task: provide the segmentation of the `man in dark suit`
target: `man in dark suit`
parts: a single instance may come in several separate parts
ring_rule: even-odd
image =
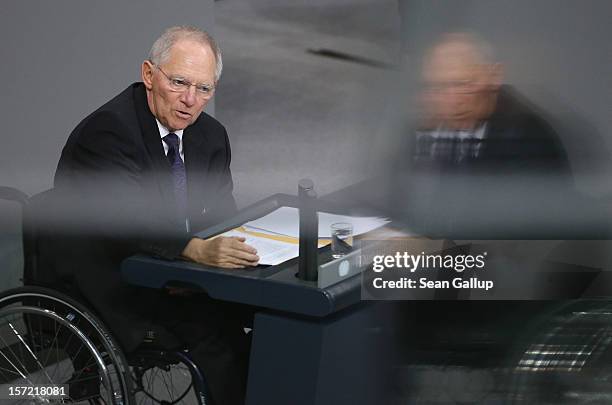
[[[422,115],[417,125],[405,132],[401,156],[396,159],[390,208],[395,209],[394,214],[410,225],[411,230],[436,238],[467,240],[540,238],[545,239],[559,237],[558,209],[571,190],[570,168],[566,153],[555,131],[536,108],[510,86],[502,84],[503,70],[501,64],[495,62],[489,45],[474,35],[463,33],[451,33],[443,36],[426,54],[423,70]],[[435,362],[435,353],[452,353],[456,358],[444,358],[444,363],[472,367],[484,359],[496,366],[501,366],[521,330],[520,326],[547,307],[536,302],[480,301],[450,301],[460,296],[456,290],[438,290],[435,295],[440,301],[405,302],[397,305],[399,346],[409,360],[416,355],[425,356],[434,353],[429,361]],[[515,269],[502,260],[491,263],[494,258],[487,257],[487,278],[496,279],[499,274]],[[451,249],[446,253],[463,255],[469,253],[469,246],[461,242],[462,247]],[[446,279],[458,276],[439,271],[435,277]],[[517,273],[515,277],[528,279],[526,274]]]
[[[394,207],[400,208],[394,213],[425,234],[460,238],[491,237],[497,234],[510,237],[509,233],[529,231],[534,210],[542,207],[542,202],[554,202],[558,193],[567,191],[570,178],[570,171],[566,153],[557,134],[536,108],[510,86],[502,84],[503,69],[501,64],[493,62],[489,45],[471,34],[455,33],[445,35],[426,55],[423,71],[422,113],[417,128],[407,131],[403,137],[404,145],[400,148],[402,155],[395,159],[394,176],[392,184]],[[543,220],[546,213],[537,212]]]
[[[147,333],[165,347],[189,346],[194,360],[205,373],[213,398],[220,404],[237,404],[244,400],[248,343],[243,327],[248,325],[248,313],[212,300],[205,295],[185,296],[176,290],[156,291],[129,286],[121,280],[119,265],[124,258],[136,253],[146,253],[170,260],[181,259],[231,269],[256,265],[259,259],[254,249],[244,243],[244,239],[220,237],[208,240],[191,237],[192,233],[230,216],[236,211],[230,167],[230,147],[225,127],[202,110],[212,98],[222,70],[221,54],[215,42],[207,33],[193,27],[172,27],[155,42],[141,69],[142,83],[135,83],[83,120],[71,134],[62,152],[55,177],[55,192],[59,197],[63,211],[69,213],[63,222],[65,231],[61,242],[41,244],[42,264],[86,299],[108,324],[128,353],[141,344]]]

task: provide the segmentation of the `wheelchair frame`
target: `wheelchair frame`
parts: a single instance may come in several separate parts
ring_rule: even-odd
[[[89,384],[85,389],[94,390],[102,388],[105,393],[89,398],[86,393],[70,399],[70,403],[85,401],[94,404],[106,403],[117,405],[127,405],[137,403],[177,404],[183,401],[192,390],[197,404],[211,404],[204,376],[185,351],[171,351],[149,348],[141,348],[126,356],[104,323],[87,306],[55,288],[37,285],[37,276],[40,271],[36,258],[38,231],[35,222],[28,214],[32,199],[47,192],[30,197],[18,189],[0,186],[0,199],[20,204],[22,212],[22,234],[24,261],[23,287],[19,287],[0,294],[0,372],[0,378],[5,381],[7,372],[18,374],[29,386],[35,382],[32,376],[37,372],[46,374],[43,383],[53,385],[69,385],[69,392]],[[52,365],[56,367],[53,377],[58,373],[57,365],[68,358],[72,363],[73,373],[68,381],[60,371],[65,380],[55,381],[45,370]],[[97,371],[96,375],[89,375],[87,380],[81,376],[84,370],[77,370],[76,361],[87,351],[91,357],[86,367]],[[171,373],[177,370],[189,374],[190,382],[187,387],[177,388]],[[38,332],[28,325],[36,322],[54,329],[55,336],[50,345],[43,335],[46,331],[42,326]],[[2,329],[8,325],[5,333],[17,338],[17,345],[20,351],[19,356],[4,339]],[[86,350],[81,347],[77,353],[70,353],[72,339],[77,339]],[[55,343],[56,349],[56,364],[41,360],[43,354],[48,361]],[[160,397],[158,379],[161,375],[165,398]],[[13,371],[2,366],[7,363],[13,366]],[[48,402],[48,398],[38,397],[40,402]],[[168,371],[170,381],[165,381]],[[57,336],[65,336],[63,341]],[[145,382],[151,385],[145,388]],[[173,393],[176,388],[180,393]],[[61,359],[60,351],[64,352]],[[34,366],[27,365],[34,362]]]

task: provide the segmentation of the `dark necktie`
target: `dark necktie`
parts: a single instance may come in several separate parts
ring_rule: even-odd
[[[174,189],[177,205],[177,212],[180,219],[187,219],[187,191],[185,166],[183,160],[181,159],[179,147],[179,138],[175,133],[170,133],[162,138],[168,147],[167,157],[170,163],[173,175]]]

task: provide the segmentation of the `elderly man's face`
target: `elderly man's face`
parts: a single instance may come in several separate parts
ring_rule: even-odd
[[[212,96],[212,92],[206,95],[198,91],[194,85],[182,91],[177,91],[176,87],[171,85],[170,79],[181,79],[189,83],[208,86],[212,89],[215,84],[215,70],[216,64],[214,54],[210,47],[190,40],[180,40],[171,49],[169,57],[159,67],[146,60],[142,66],[142,78],[147,90],[147,99],[149,107],[154,116],[159,120],[161,124],[171,131],[182,130],[194,123]]]
[[[434,50],[427,61],[424,68],[424,77],[426,88],[424,99],[428,117],[433,125],[442,125],[449,128],[458,129],[464,129],[469,128],[477,124],[479,120],[485,119],[491,111],[492,94],[497,88],[497,66],[481,63],[470,48],[461,44],[446,44]]]

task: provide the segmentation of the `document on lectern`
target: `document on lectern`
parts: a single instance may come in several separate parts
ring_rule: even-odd
[[[222,236],[232,237],[233,236],[243,237],[246,239],[245,243],[255,248],[260,259],[259,264],[264,265],[276,265],[299,256],[299,245],[297,241],[293,242],[279,240],[265,235],[255,235],[251,232],[247,232],[240,227],[222,234]]]
[[[249,222],[243,226],[247,229],[253,229],[293,237],[299,237],[299,212],[297,208],[291,207],[281,207],[270,213],[260,218]],[[390,222],[387,219],[379,217],[366,217],[348,216],[319,212],[319,225],[318,238],[331,238],[330,230],[331,224],[339,222],[347,222],[353,224],[353,235],[357,236],[381,227]]]

